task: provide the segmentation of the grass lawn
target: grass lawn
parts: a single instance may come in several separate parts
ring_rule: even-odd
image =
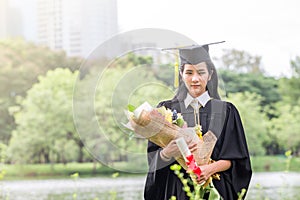
[[[15,165],[4,165],[3,168],[5,171],[5,179],[33,179],[56,178],[67,178],[71,175],[78,172],[81,177],[104,176],[110,176],[116,172],[116,170],[100,164],[100,163],[95,164],[93,163],[69,163],[67,164],[37,164]],[[120,175],[124,175],[127,173],[121,173],[120,171]]]
[[[284,156],[252,156],[251,159],[252,168],[254,172],[274,171],[289,171],[300,172],[300,157],[292,157],[289,163],[289,159],[288,159]]]
[[[100,164],[100,163],[95,164],[93,163],[69,163],[65,165],[63,164],[37,164],[15,165],[4,165],[0,166],[0,170],[3,169],[5,170],[5,179],[33,179],[56,178],[69,178],[71,174],[78,173],[82,177],[105,176],[110,176],[118,171],[116,170]],[[288,159],[283,156],[252,156],[251,159],[252,168],[254,172],[273,171],[285,171],[289,168],[289,171],[293,171],[300,172],[300,157],[294,157],[290,160],[289,167],[288,164]],[[137,169],[144,168],[146,171],[147,166],[131,165],[127,163],[118,163],[118,165],[123,166],[137,167]],[[134,174],[122,172],[119,172],[120,176],[140,175],[142,174]]]

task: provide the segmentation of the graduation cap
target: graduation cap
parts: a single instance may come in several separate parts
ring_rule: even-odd
[[[181,46],[182,47],[166,48],[161,50],[179,50],[179,54],[181,62],[181,65],[186,64],[197,64],[202,62],[209,61],[211,60],[209,54],[209,45],[217,44],[225,42],[226,41],[219,41],[221,42],[207,43],[209,44],[199,45]]]
[[[164,50],[178,50],[179,52],[179,54],[181,65],[188,64],[192,64],[194,65],[202,62],[211,61],[209,53],[209,45],[217,44],[225,42],[226,41],[219,41],[221,42],[207,43],[209,44],[199,45],[194,45],[177,47],[161,49]],[[179,66],[177,61],[175,64],[175,69],[174,86],[177,87],[178,87],[179,78]]]

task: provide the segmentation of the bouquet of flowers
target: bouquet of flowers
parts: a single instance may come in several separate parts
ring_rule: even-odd
[[[197,164],[200,165],[208,164],[215,144],[217,139],[213,133],[209,130],[202,138],[201,127],[199,131],[199,126],[194,128],[187,128],[187,125],[183,118],[181,114],[176,112],[176,110],[171,111],[171,110],[164,107],[157,108],[153,108],[149,103],[146,102],[137,108],[130,106],[127,113],[127,117],[129,121],[126,125],[126,127],[132,130],[137,134],[147,139],[161,147],[164,147],[168,145],[170,141],[183,137],[187,141],[192,141],[197,143],[197,150],[191,153],[193,154]],[[184,158],[182,156],[176,159],[183,168],[187,170],[188,168]]]

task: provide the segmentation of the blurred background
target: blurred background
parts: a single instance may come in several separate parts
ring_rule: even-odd
[[[247,199],[295,199],[300,189],[300,122],[300,37],[299,4],[297,0],[277,1],[203,1],[189,0],[185,1],[105,0],[0,0],[0,184],[0,199],[142,199],[144,179],[147,170],[146,153],[146,141],[133,137],[119,126],[123,119],[116,122],[116,107],[122,115],[127,103],[138,105],[146,100],[154,106],[161,100],[171,98],[176,90],[174,86],[174,56],[169,57],[156,52],[157,44],[144,44],[133,40],[128,42],[132,50],[141,49],[145,46],[151,46],[152,50],[130,51],[109,62],[110,58],[104,56],[93,61],[93,52],[104,43],[114,37],[132,30],[144,28],[168,29],[184,35],[199,44],[226,40],[223,44],[211,47],[210,52],[218,71],[221,82],[220,91],[224,100],[233,102],[239,109],[246,133],[254,174]],[[150,83],[130,92],[130,98],[123,101],[113,102],[113,96],[123,94],[118,87],[125,74],[131,74],[134,70],[135,84],[146,80]],[[91,85],[98,79],[94,95],[93,114],[86,112],[84,97]],[[95,120],[102,127],[101,131],[87,126],[83,130],[76,127],[75,116],[83,125]],[[81,112],[74,116],[74,97],[77,102],[76,106]],[[75,84],[82,88],[74,95]],[[112,144],[117,147],[118,151],[112,150]]]

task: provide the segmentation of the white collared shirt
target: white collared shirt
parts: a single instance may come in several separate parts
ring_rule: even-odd
[[[209,94],[208,95],[208,91],[204,92],[203,94],[196,98],[200,104],[201,105],[204,107],[211,98]],[[184,101],[185,107],[187,108],[192,102],[195,98],[193,98],[188,92],[187,95]]]

